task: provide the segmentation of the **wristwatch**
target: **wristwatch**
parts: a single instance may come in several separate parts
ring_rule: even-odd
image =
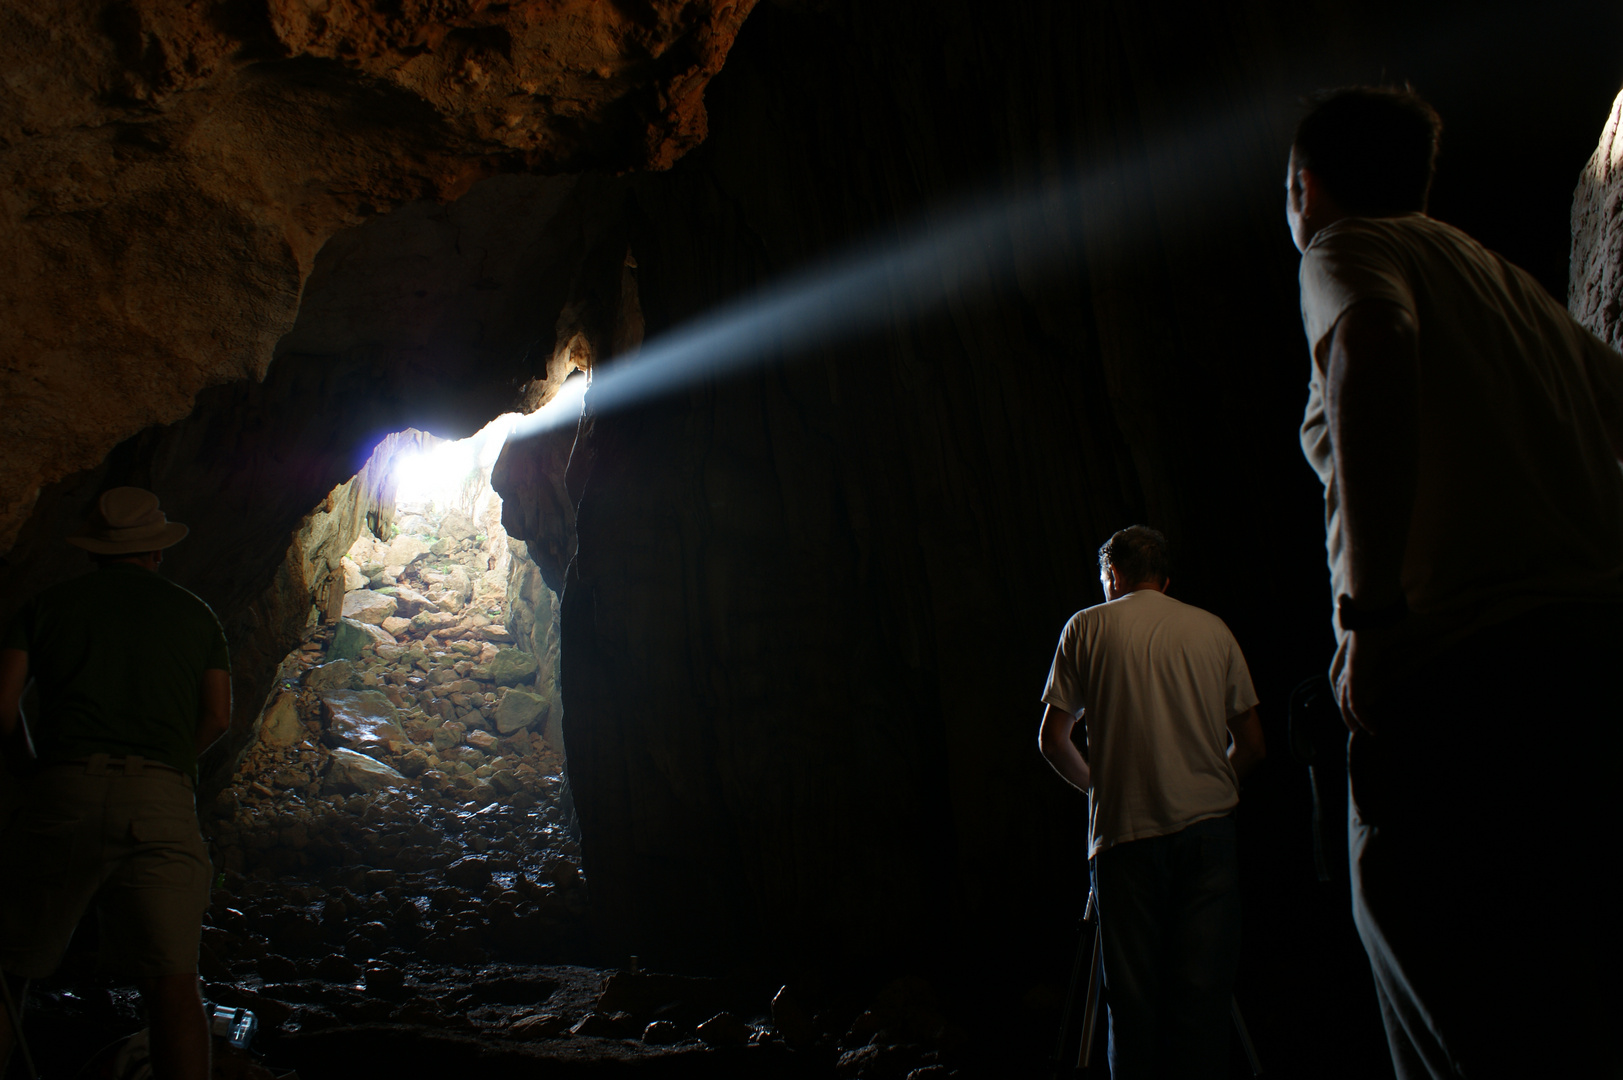
[[[1343,593],[1338,599],[1337,614],[1340,627],[1347,632],[1382,629],[1402,623],[1410,614],[1406,599],[1401,598],[1394,603],[1379,608],[1363,609],[1356,607],[1351,597]]]

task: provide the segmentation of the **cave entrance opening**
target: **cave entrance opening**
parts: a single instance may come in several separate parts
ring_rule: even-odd
[[[507,536],[490,472],[509,433],[528,418],[509,413],[466,440],[450,441],[412,430],[385,436],[361,473],[338,489],[301,529],[299,551],[330,551],[330,567],[309,553],[315,587],[305,641],[287,657],[232,784],[223,793],[214,832],[225,895],[212,908],[202,964],[215,979],[355,981],[392,989],[368,1006],[381,1018],[413,1004],[404,987],[431,977],[428,967],[580,960],[591,952],[586,891],[564,758],[559,670],[558,597],[547,587],[524,542]]]

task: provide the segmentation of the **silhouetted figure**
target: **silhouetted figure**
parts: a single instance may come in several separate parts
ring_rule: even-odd
[[[1425,212],[1440,128],[1436,112],[1410,91],[1354,87],[1325,96],[1298,126],[1287,174],[1289,227],[1301,253],[1301,307],[1313,361],[1302,448],[1325,485],[1328,550],[1339,647],[1330,670],[1349,729],[1350,833],[1354,913],[1373,971],[1394,1064],[1400,1077],[1602,1076],[1601,1024],[1616,1028],[1616,904],[1601,904],[1611,879],[1617,760],[1623,715],[1616,679],[1623,638],[1623,360],[1582,327],[1527,274]]]
[[[87,535],[68,538],[97,558],[98,570],[47,589],[27,604],[0,644],[0,732],[7,768],[21,776],[17,809],[0,830],[0,964],[20,1005],[25,981],[54,972],[81,917],[94,905],[100,919],[102,967],[136,980],[147,1006],[155,1077],[205,1079],[209,1072],[209,1039],[197,987],[199,939],[213,874],[193,806],[197,756],[230,726],[230,686],[227,647],[219,622],[203,601],[157,575],[162,551],[186,536],[186,527],[166,520],[153,493],[125,486],[103,493]],[[36,684],[40,713],[22,722],[20,701],[30,677]],[[13,1033],[0,1017],[0,1070],[12,1054]]]
[[[1135,525],[1114,534],[1099,551],[1106,603],[1078,612],[1064,628],[1044,693],[1045,710],[1039,736],[1040,750],[1060,775],[1090,798],[1089,854],[1102,943],[1101,967],[1109,1006],[1108,1052],[1112,1078],[1221,1079],[1228,1075],[1230,1004],[1239,955],[1240,911],[1233,811],[1239,802],[1238,779],[1266,753],[1252,683],[1241,649],[1220,618],[1167,596],[1169,562],[1165,538],[1155,530]],[[1088,754],[1085,759],[1070,737],[1079,716],[1086,729]]]

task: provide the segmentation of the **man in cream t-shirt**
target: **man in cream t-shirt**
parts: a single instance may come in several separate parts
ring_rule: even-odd
[[[1106,602],[1077,613],[1064,628],[1042,699],[1046,704],[1039,740],[1041,751],[1064,779],[1090,796],[1089,854],[1100,920],[1103,976],[1109,1001],[1109,1053],[1112,1076],[1163,1076],[1191,1080],[1227,1077],[1229,1004],[1239,955],[1239,900],[1233,811],[1239,801],[1238,778],[1265,753],[1253,686],[1240,648],[1222,619],[1168,597],[1169,563],[1165,538],[1154,530],[1137,525],[1115,533],[1099,552]],[[1086,728],[1088,753],[1085,759],[1070,737],[1079,717]]]
[[[1584,328],[1529,275],[1425,211],[1441,122],[1411,90],[1356,87],[1328,94],[1299,123],[1287,171],[1287,217],[1301,260],[1301,310],[1312,362],[1301,446],[1325,488],[1326,538],[1338,647],[1331,669],[1349,730],[1350,842],[1354,917],[1368,956],[1399,1080],[1490,1076],[1615,1077],[1619,950],[1614,886],[1616,795],[1623,711],[1616,675],[1623,657],[1623,359]]]

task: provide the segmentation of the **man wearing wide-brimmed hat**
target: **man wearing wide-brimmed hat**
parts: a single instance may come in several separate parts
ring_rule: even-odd
[[[13,1004],[20,1004],[24,980],[46,976],[56,968],[81,917],[93,906],[100,918],[102,966],[136,980],[148,1005],[154,1074],[163,1077],[207,1077],[210,1047],[196,977],[202,915],[208,902],[211,865],[196,820],[193,791],[199,754],[227,729],[231,713],[227,643],[216,616],[202,600],[157,574],[163,551],[186,536],[186,526],[167,521],[154,493],[122,486],[101,495],[86,531],[67,540],[93,554],[97,571],[58,584],[31,599],[0,641],[0,744],[8,770],[22,775],[19,808],[0,828],[0,960]],[[4,1070],[13,1042],[9,1018],[0,1013],[0,1071]],[[21,699],[30,679],[37,691],[39,706],[22,722]]]

